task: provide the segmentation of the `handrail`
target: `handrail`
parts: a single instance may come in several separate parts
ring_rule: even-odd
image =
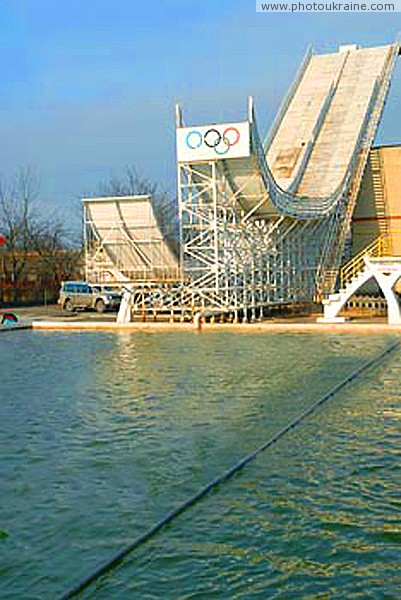
[[[280,126],[290,104],[296,92],[310,61],[313,54],[313,49],[311,45],[309,45],[299,68],[298,69],[290,87],[287,92],[281,104],[274,120],[262,145],[268,150]]]
[[[283,190],[277,183],[267,163],[266,156],[257,131],[256,119],[254,117],[251,132],[252,146],[255,150],[262,172],[261,174],[273,203],[279,211],[287,216],[303,219],[316,219],[325,216],[332,211],[332,210],[339,201],[347,187],[355,166],[363,140],[365,132],[366,122],[370,116],[370,105],[369,108],[369,117],[367,112],[364,120],[347,169],[342,181],[334,192],[328,196],[324,197],[314,197],[300,196],[288,191]],[[376,100],[377,92],[376,84],[372,100]]]
[[[340,288],[344,288],[351,280],[355,276],[360,272],[364,265],[366,258],[379,258],[393,256],[393,247],[392,242],[395,235],[399,236],[401,232],[392,231],[392,232],[381,234],[368,245],[366,246],[340,269]]]
[[[343,266],[340,270],[339,277],[340,285],[340,289],[343,289],[352,279],[355,276],[360,272],[364,265],[364,258],[368,256],[381,256],[383,241],[383,236],[378,236],[375,240],[365,247],[354,257]]]

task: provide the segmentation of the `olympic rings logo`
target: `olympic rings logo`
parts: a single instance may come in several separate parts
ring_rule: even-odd
[[[228,126],[222,134],[216,128],[210,128],[203,134],[198,130],[194,129],[189,132],[186,137],[186,146],[192,150],[198,150],[203,144],[214,151],[218,155],[223,155],[227,154],[231,147],[236,145],[240,139],[240,133],[236,127]]]

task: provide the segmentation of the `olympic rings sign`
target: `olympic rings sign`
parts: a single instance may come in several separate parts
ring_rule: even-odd
[[[235,146],[239,142],[241,135],[237,127],[231,126],[227,126],[221,134],[218,129],[214,128],[207,129],[203,134],[197,129],[193,129],[188,132],[185,139],[186,146],[191,150],[198,150],[203,144],[208,148],[212,149],[217,155],[222,156],[228,153],[231,147]]]
[[[177,158],[178,162],[191,162],[220,160],[244,157],[249,157],[251,149],[250,138],[250,123],[246,121],[242,122],[236,122],[186,127],[178,127],[176,132],[177,142]]]

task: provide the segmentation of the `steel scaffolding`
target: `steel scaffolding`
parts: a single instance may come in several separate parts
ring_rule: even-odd
[[[278,215],[267,220],[252,214],[254,210],[244,211],[238,193],[232,191],[222,163],[211,162],[207,164],[184,164],[179,166],[180,194],[180,209],[182,230],[181,259],[185,276],[186,302],[200,311],[233,313],[237,318],[239,313],[245,318],[261,318],[264,309],[272,305],[308,302],[313,300],[316,287],[316,269],[327,224],[317,221],[305,221],[300,224],[297,220]]]

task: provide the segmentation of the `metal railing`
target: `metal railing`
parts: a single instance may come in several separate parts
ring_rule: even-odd
[[[341,268],[339,273],[340,289],[344,289],[363,269],[365,264],[365,258],[374,258],[391,256],[392,252],[392,234],[382,234],[367,246],[365,247],[354,257]]]
[[[380,91],[380,86],[378,81],[376,81],[369,105],[357,139],[345,174],[341,182],[333,193],[328,196],[322,197],[317,196],[315,197],[301,196],[291,192],[283,190],[276,182],[274,177],[267,163],[266,155],[257,130],[256,120],[254,118],[251,130],[251,140],[252,146],[257,156],[263,180],[273,203],[281,214],[295,218],[302,219],[312,219],[321,218],[328,215],[336,206],[349,188],[360,153],[361,148],[366,144],[365,138],[367,131],[367,125],[369,122]],[[370,147],[371,140],[368,142]]]

